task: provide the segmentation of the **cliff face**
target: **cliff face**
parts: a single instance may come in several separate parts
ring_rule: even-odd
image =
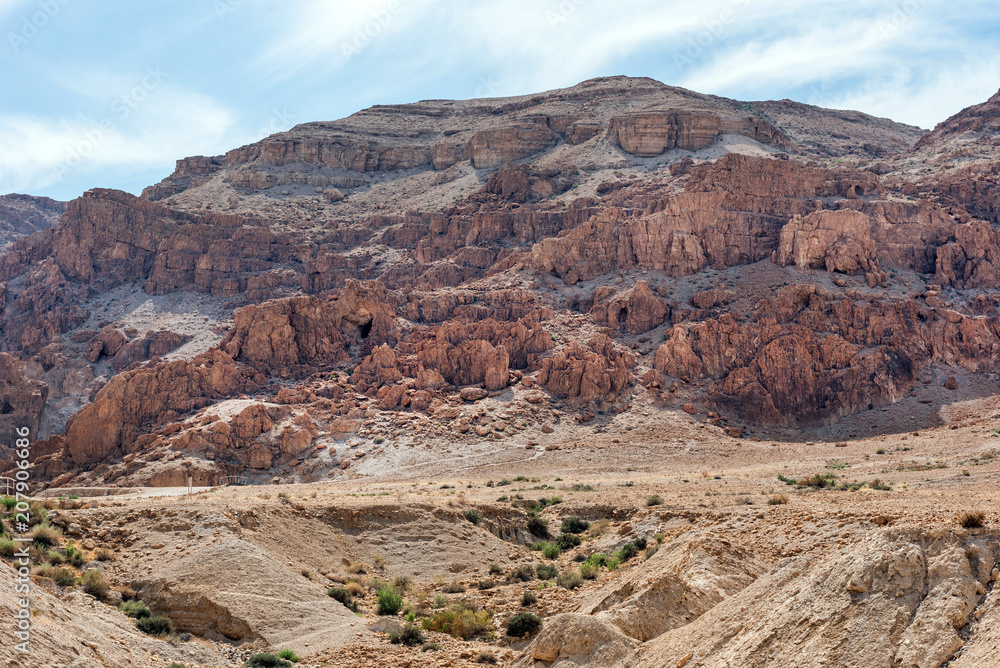
[[[349,449],[379,421],[427,420],[424,433],[461,441],[514,438],[532,423],[489,416],[475,406],[486,396],[510,396],[537,413],[538,427],[569,412],[582,424],[641,406],[709,414],[732,423],[731,433],[822,425],[911,396],[931,368],[951,367],[976,375],[1000,370],[1000,242],[995,227],[992,103],[961,114],[918,142],[919,130],[850,112],[832,112],[787,102],[748,104],[671,88],[647,79],[608,78],[528,97],[377,107],[333,123],[309,123],[222,156],[181,159],[174,174],[139,197],[97,189],[70,203],[56,226],[20,239],[0,259],[4,376],[15,412],[43,430],[44,474],[59,480],[174,480],[186,466],[205,476],[252,472],[307,479],[349,471],[360,454]],[[956,135],[975,149],[976,160],[934,178],[914,165],[935,164]],[[178,304],[194,301],[194,316],[181,318]]]
[[[4,251],[14,242],[23,237],[38,231],[53,227],[66,208],[66,203],[53,200],[46,197],[35,197],[27,195],[12,194],[0,196],[0,252]]]

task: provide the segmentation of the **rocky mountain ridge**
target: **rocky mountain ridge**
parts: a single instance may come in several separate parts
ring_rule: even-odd
[[[1000,245],[991,103],[961,113],[931,133],[859,114],[824,110],[788,102],[740,103],[637,79],[614,76],[535,96],[377,107],[338,122],[305,124],[222,156],[181,159],[176,172],[138,197],[97,189],[70,203],[57,226],[19,240],[0,259],[8,427],[26,419],[40,436],[38,472],[54,484],[109,483],[176,484],[190,472],[205,485],[229,473],[290,480],[333,479],[380,470],[402,446],[414,462],[449,443],[532,446],[555,428],[581,434],[611,428],[637,406],[694,414],[727,439],[820,426],[916,398],[938,373],[989,377],[1000,370]],[[956,141],[964,144],[962,164],[937,166]],[[182,317],[173,310],[198,299]]]

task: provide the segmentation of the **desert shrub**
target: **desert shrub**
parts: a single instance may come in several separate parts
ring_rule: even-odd
[[[556,559],[560,555],[561,551],[559,546],[553,543],[547,543],[542,549],[542,554],[545,558],[550,559]]]
[[[549,543],[546,541],[536,541],[529,546],[530,551],[540,551]]]
[[[607,558],[604,554],[599,552],[595,552],[588,556],[585,563],[592,566],[596,567],[600,567],[605,565]]]
[[[0,503],[7,511],[14,509],[17,503],[16,497],[10,497],[6,496],[1,498],[0,499]]]
[[[867,484],[870,489],[881,491],[889,491],[893,488],[889,485],[882,483],[880,479],[875,479],[867,483]]]
[[[663,504],[663,500],[661,496],[654,494],[647,498],[646,505],[649,507],[661,505]]]
[[[357,612],[358,610],[358,603],[355,599],[354,596],[348,589],[336,587],[328,590],[327,595],[333,598],[352,611]]]
[[[494,575],[502,574],[503,570],[502,566],[496,562],[491,562],[489,565],[489,574]]]
[[[302,660],[292,649],[281,650],[278,654],[279,658],[296,663]]]
[[[443,593],[449,593],[453,594],[458,593],[462,593],[466,591],[466,587],[462,584],[458,582],[453,582],[446,584],[442,588]]]
[[[519,613],[508,619],[505,625],[507,635],[511,637],[522,637],[536,633],[540,628],[542,623],[540,618],[533,613]]]
[[[665,534],[661,532],[656,532],[658,533],[654,534],[654,538],[658,544],[662,543],[663,542],[665,538]]]
[[[401,575],[396,577],[393,581],[393,588],[401,592],[406,591],[412,584],[413,580],[412,576],[406,575]]]
[[[134,600],[124,602],[118,607],[119,611],[129,617],[136,619],[151,617],[152,616],[151,612],[147,606],[143,601]]]
[[[98,548],[95,552],[95,559],[102,562],[109,561],[113,561],[115,558],[115,553],[111,550],[107,548]]]
[[[610,520],[602,518],[593,522],[590,524],[589,533],[595,537],[600,536],[607,532],[610,527]]]
[[[985,524],[985,513],[981,511],[972,511],[963,513],[959,517],[959,524],[964,528],[982,528]]]
[[[536,572],[539,579],[544,580],[550,580],[558,576],[558,570],[555,565],[547,564],[538,564],[536,567]]]
[[[394,589],[390,588],[379,589],[377,596],[377,610],[379,615],[397,615],[402,608],[403,604],[403,598],[401,594]]]
[[[641,549],[635,541],[629,541],[621,546],[615,551],[614,555],[618,562],[621,563],[629,560],[636,556]]]
[[[477,657],[475,661],[482,664],[496,665],[498,661],[496,657],[493,653],[486,651],[481,651]]]
[[[596,579],[598,572],[598,568],[588,563],[584,563],[580,565],[579,571],[580,575],[583,579],[590,580]]]
[[[476,525],[480,523],[482,519],[482,515],[476,510],[474,509],[464,510],[463,514],[467,520]]]
[[[70,542],[65,549],[66,558],[69,563],[76,567],[80,567],[84,561],[84,555],[82,551],[76,547]]]
[[[478,590],[488,590],[493,588],[497,585],[492,579],[486,578],[478,582]]]
[[[434,609],[441,609],[447,606],[448,602],[447,598],[439,594],[434,597],[431,607]]]
[[[768,505],[783,505],[789,503],[789,496],[786,494],[775,494],[777,495],[772,495],[768,501]]]
[[[32,532],[33,544],[44,547],[51,547],[58,544],[62,534],[59,530],[47,525],[37,525]]]
[[[174,627],[172,622],[169,617],[163,616],[150,616],[136,619],[136,625],[139,630],[149,635],[156,636],[166,636],[174,633]]]
[[[577,516],[573,516],[563,519],[560,530],[564,533],[573,534],[579,534],[589,529],[590,523]]]
[[[98,569],[93,569],[83,574],[79,579],[79,583],[86,592],[99,599],[104,599],[107,595],[109,590],[109,586],[102,570]]]
[[[291,662],[271,653],[258,653],[251,656],[246,663],[247,668],[289,668],[293,665]]]
[[[421,647],[421,651],[425,652],[430,651],[437,651],[441,649],[440,643],[434,642],[425,642]]]
[[[535,574],[534,569],[529,565],[523,564],[516,567],[512,572],[510,578],[526,582],[535,579]]]
[[[64,563],[66,558],[64,554],[57,550],[51,550],[46,553],[46,558],[49,563],[53,565],[60,565]]]
[[[32,574],[41,577],[47,578],[51,578],[55,569],[55,567],[48,563],[44,563],[32,569]]]
[[[561,533],[555,541],[556,546],[562,551],[569,550],[581,544],[582,540],[579,535],[571,533]]]
[[[357,597],[362,596],[364,592],[364,588],[362,584],[356,581],[353,581],[346,583],[344,588],[353,596]]]
[[[399,632],[391,632],[389,638],[391,643],[396,644],[401,644],[405,646],[413,646],[422,645],[426,640],[424,635],[420,628],[410,623],[406,623]]]
[[[520,601],[521,605],[525,607],[531,606],[537,602],[537,596],[534,591],[529,590],[523,591]]]
[[[836,478],[833,474],[817,473],[799,481],[799,485],[813,487],[819,489],[832,487],[836,487]]]
[[[422,620],[423,630],[445,633],[464,640],[468,640],[475,637],[491,637],[495,630],[491,613],[486,610],[473,610],[468,607],[458,605],[450,607]]]
[[[74,585],[76,582],[76,577],[70,569],[66,568],[56,568],[52,573],[51,578],[58,586],[67,587]]]
[[[659,548],[658,546],[652,546],[645,550],[644,560],[648,560],[658,552]]]
[[[583,579],[580,574],[570,571],[564,571],[558,576],[556,581],[558,585],[566,589],[572,590],[580,587],[583,583]]]
[[[548,523],[545,519],[536,516],[531,518],[530,518],[527,524],[527,528],[532,535],[541,538],[546,538],[549,536]]]

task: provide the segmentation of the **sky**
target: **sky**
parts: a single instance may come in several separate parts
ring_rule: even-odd
[[[0,193],[20,192],[69,200],[96,186],[136,192],[172,173],[176,159],[194,155],[217,155],[304,122],[338,119],[374,104],[526,94],[570,86],[589,78],[621,74],[651,77],[668,84],[743,100],[788,99],[833,108],[853,109],[928,128],[966,107],[986,100],[1000,89],[1000,4],[995,0],[813,0],[808,3],[772,0],[503,0],[99,0],[0,0]]]

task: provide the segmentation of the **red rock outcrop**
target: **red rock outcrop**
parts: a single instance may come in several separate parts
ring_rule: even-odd
[[[797,216],[781,229],[778,249],[774,253],[774,261],[782,266],[792,264],[803,269],[823,268],[827,271],[848,274],[864,274],[871,287],[885,282],[885,273],[880,269],[876,255],[876,245],[871,235],[871,224],[868,216],[860,212],[847,209],[839,211],[823,211],[810,214],[804,217]]]
[[[50,388],[45,383],[26,378],[22,372],[20,362],[13,356],[6,353],[0,353],[0,440],[0,448],[2,448],[5,460],[14,460],[9,455],[16,439],[21,437],[15,434],[15,430],[26,427],[30,430],[30,435],[32,439],[37,437],[40,415],[46,403]]]
[[[229,356],[217,349],[189,361],[180,360],[137,369],[117,375],[98,393],[93,402],[73,417],[67,425],[63,445],[66,455],[78,467],[89,467],[111,458],[115,453],[119,455],[132,451],[137,438],[189,412],[208,405],[217,400],[255,389],[261,379],[247,369],[238,367]]]
[[[622,293],[615,294],[612,288],[599,288],[602,294],[595,294],[593,307],[589,313],[596,322],[630,334],[641,334],[656,328],[668,318],[671,310],[665,301],[653,292],[647,281],[638,281],[633,288]]]
[[[750,116],[740,118],[722,117],[718,114],[705,111],[668,109],[653,111],[632,113],[612,118],[608,135],[626,152],[642,157],[654,157],[674,148],[690,151],[698,151],[712,145],[722,133],[742,134],[763,143],[786,148],[791,145],[790,139],[781,131],[766,121]]]
[[[1000,321],[990,318],[964,316],[955,312],[925,308],[914,302],[859,302],[822,293],[813,286],[791,286],[780,291],[776,298],[762,301],[748,319],[742,321],[729,314],[695,323],[683,323],[674,327],[656,353],[655,368],[666,376],[685,379],[716,379],[708,393],[717,401],[731,406],[749,420],[763,424],[805,426],[828,423],[872,405],[882,406],[898,400],[915,381],[917,368],[929,362],[941,362],[981,372],[1000,367],[1000,338],[996,333]]]
[[[545,388],[552,395],[580,404],[601,405],[614,402],[633,380],[632,371],[636,360],[631,353],[619,350],[606,335],[596,334],[588,343],[589,348],[575,342],[564,348],[551,357],[543,360],[541,368],[537,375],[538,384]]]

